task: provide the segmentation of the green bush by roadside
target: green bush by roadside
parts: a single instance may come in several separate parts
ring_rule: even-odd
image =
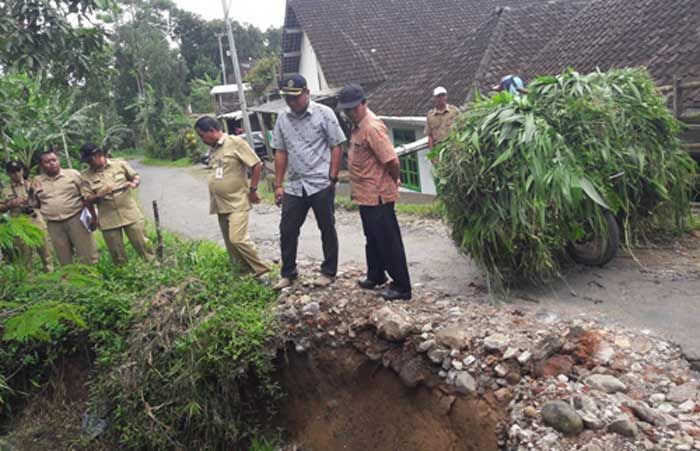
[[[269,307],[275,293],[253,279],[234,274],[227,253],[213,243],[184,241],[165,233],[165,261],[159,266],[141,260],[130,250],[129,264],[116,268],[104,251],[97,266],[69,266],[51,274],[32,273],[13,265],[0,265],[0,414],[8,421],[19,402],[40,391],[51,377],[57,361],[77,355],[90,355],[95,365],[90,382],[91,413],[108,420],[108,438],[130,449],[220,449],[235,443],[248,443],[260,430],[274,409],[279,390],[272,377],[275,349],[275,323]]]
[[[502,93],[488,99],[477,99],[457,121],[448,139],[433,151],[432,158],[439,158],[436,170],[440,193],[454,242],[484,269],[490,282],[499,287],[523,280],[540,283],[559,275],[567,243],[606,233],[603,210],[614,212],[623,227],[628,248],[637,241],[680,232],[688,226],[689,198],[694,181],[695,164],[681,148],[677,136],[680,126],[664,104],[648,74],[641,70],[626,69],[585,75],[570,71],[556,77],[539,77],[529,87],[529,94],[518,98]]]

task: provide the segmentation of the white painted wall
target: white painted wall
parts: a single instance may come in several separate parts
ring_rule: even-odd
[[[428,149],[418,152],[419,173],[421,188],[421,193],[431,195],[437,195],[435,182],[433,176],[433,165],[427,157]],[[387,126],[390,136],[393,142],[393,128],[404,129],[414,129],[416,140],[424,137],[424,125],[412,125],[406,123],[412,122],[410,118],[396,118],[396,122],[388,118],[382,118]]]
[[[329,88],[319,62],[306,33],[303,33],[302,39],[299,71],[301,75],[305,77],[310,91],[313,93]]]
[[[433,175],[433,166],[427,156],[429,149],[426,149],[418,152],[418,157],[419,171],[421,186],[421,192],[424,194],[437,195],[437,192]]]

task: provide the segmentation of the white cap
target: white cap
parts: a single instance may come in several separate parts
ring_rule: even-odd
[[[445,87],[439,86],[440,87],[436,87],[433,92],[433,96],[439,96],[437,95],[447,94],[447,91]]]

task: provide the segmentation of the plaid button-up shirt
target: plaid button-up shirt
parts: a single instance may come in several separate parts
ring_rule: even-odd
[[[346,137],[332,109],[324,105],[310,101],[306,111],[300,115],[288,111],[279,115],[273,133],[272,148],[284,150],[288,153],[287,181],[285,187],[285,192],[292,195],[301,197],[305,193],[310,196],[330,186],[329,174],[332,148],[346,141]]]

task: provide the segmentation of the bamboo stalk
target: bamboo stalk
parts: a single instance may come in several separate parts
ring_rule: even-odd
[[[67,143],[64,132],[65,131],[61,130],[61,135],[63,143],[64,149],[65,154],[69,168],[73,168],[67,145]]]
[[[155,219],[157,241],[156,254],[157,259],[162,262],[163,258],[163,241],[161,231],[160,219],[158,205],[156,200],[153,200],[152,205],[153,203],[154,221]]]

